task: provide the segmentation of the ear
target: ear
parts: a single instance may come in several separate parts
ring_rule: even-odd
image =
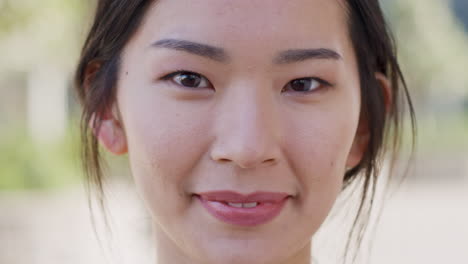
[[[368,146],[370,137],[370,132],[368,122],[368,117],[361,114],[358,126],[354,141],[346,163],[346,168],[352,168],[358,165],[361,161]],[[383,93],[384,97],[385,110],[387,114],[391,111],[392,97],[391,84],[389,80],[383,73],[377,72],[375,75],[375,77],[378,82]]]
[[[127,153],[128,151],[126,138],[123,127],[120,122],[115,119],[110,118],[101,121],[101,123],[99,131],[96,131],[95,134],[101,144],[110,152],[116,155],[122,155]]]
[[[91,85],[92,80],[94,79],[97,73],[101,67],[102,63],[99,61],[95,60],[88,63],[85,70],[84,75],[83,87],[85,91],[88,91]]]
[[[117,111],[114,106],[112,109],[107,109],[100,113],[94,113],[89,123],[89,127],[91,127],[94,135],[103,146],[110,152],[116,155],[121,155],[128,152],[125,133]],[[89,63],[85,71],[85,75],[83,87],[86,91],[90,89],[92,81],[101,66],[100,62],[96,61]]]
[[[375,75],[376,79],[379,83],[383,91],[385,108],[386,114],[389,114],[392,109],[393,97],[391,81],[382,73],[378,72]]]

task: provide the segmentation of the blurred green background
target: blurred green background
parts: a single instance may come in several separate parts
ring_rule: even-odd
[[[0,237],[9,231],[15,236],[10,222],[2,221],[15,212],[13,203],[32,193],[46,194],[81,188],[82,180],[79,157],[79,128],[80,108],[76,101],[72,86],[73,67],[77,60],[80,48],[89,25],[93,7],[93,0],[0,0],[0,208],[11,208],[0,211]],[[468,0],[381,0],[399,45],[399,56],[415,104],[418,122],[417,149],[411,172],[407,178],[406,183],[421,186],[434,186],[445,185],[450,193],[452,186],[465,186],[468,180]],[[0,250],[0,263],[40,263],[36,262],[3,262]]]

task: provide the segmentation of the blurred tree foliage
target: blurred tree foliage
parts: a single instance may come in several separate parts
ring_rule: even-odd
[[[0,0],[0,94],[0,104],[11,105],[1,115],[17,117],[23,117],[14,112],[25,111],[28,94],[26,93],[29,74],[39,68],[52,66],[63,69],[64,74],[71,73],[79,53],[81,44],[84,37],[90,15],[91,1],[85,0]],[[0,122],[0,189],[14,189],[47,188],[59,186],[72,182],[76,182],[80,177],[78,158],[77,131],[76,118],[71,117],[70,124],[76,124],[69,127],[64,138],[45,144],[32,140],[28,133],[25,120],[10,118],[0,118],[8,123]],[[8,95],[17,97],[14,107],[9,101]]]
[[[78,54],[85,27],[89,17],[90,1],[86,0],[0,0],[0,50],[2,58],[0,61],[0,72],[4,72],[9,70],[16,71],[26,71],[32,67],[38,67],[42,64],[46,63],[68,68],[72,67]]]
[[[52,144],[40,144],[33,142],[29,136],[25,133],[25,129],[12,129],[4,133],[0,141],[0,148],[2,152],[0,156],[0,190],[31,189],[45,189],[54,188],[76,183],[79,181],[81,176],[79,158],[79,145],[77,134],[78,129],[74,126],[71,126],[66,137],[57,141]]]
[[[468,1],[466,0],[452,0],[452,8],[453,8],[455,13],[459,19],[460,19],[464,26],[466,31],[468,31]]]
[[[452,107],[462,107],[464,98],[468,97],[468,76],[467,72],[468,62],[468,38],[462,26],[456,19],[450,6],[450,2],[445,0],[390,0],[384,2],[398,42],[400,59],[415,101],[418,105],[421,114],[425,114],[425,112],[446,111]],[[468,14],[468,10],[463,11]]]

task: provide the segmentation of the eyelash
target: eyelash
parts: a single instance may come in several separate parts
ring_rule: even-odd
[[[175,82],[175,81],[171,79],[177,76],[182,74],[191,75],[195,75],[201,78],[206,80],[209,84],[211,86],[212,86],[211,82],[205,77],[201,74],[195,72],[184,70],[178,70],[174,72],[173,72],[162,77],[159,79],[166,81],[172,81],[175,85],[180,86],[186,89],[192,89],[190,90],[196,89],[190,87],[182,86],[178,83]],[[290,81],[286,86],[290,85],[293,81],[300,80],[313,80],[318,82],[320,86],[320,87],[317,88],[311,91],[306,91],[301,93],[307,94],[316,92],[323,89],[329,88],[334,86],[334,85],[320,78],[314,77],[305,77],[303,78],[297,78],[293,80]]]

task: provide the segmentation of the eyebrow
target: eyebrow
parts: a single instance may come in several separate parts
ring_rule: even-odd
[[[330,49],[322,48],[317,49],[307,49],[289,50],[281,52],[274,60],[274,64],[287,64],[304,61],[310,59],[319,59],[340,60],[342,57],[337,52]]]
[[[190,41],[185,40],[169,39],[164,39],[156,42],[151,45],[153,47],[158,47],[171,49],[188,52],[189,53],[204,57],[220,62],[226,63],[230,60],[227,54],[224,49],[205,44],[198,43]]]
[[[172,39],[163,39],[151,44],[151,47],[166,48],[186,52],[203,57],[219,62],[225,63],[229,63],[231,59],[227,52],[222,48],[186,40]],[[339,60],[343,58],[339,53],[333,50],[325,48],[319,48],[317,49],[292,49],[280,52],[273,60],[273,64],[290,64],[311,59],[320,59]]]

